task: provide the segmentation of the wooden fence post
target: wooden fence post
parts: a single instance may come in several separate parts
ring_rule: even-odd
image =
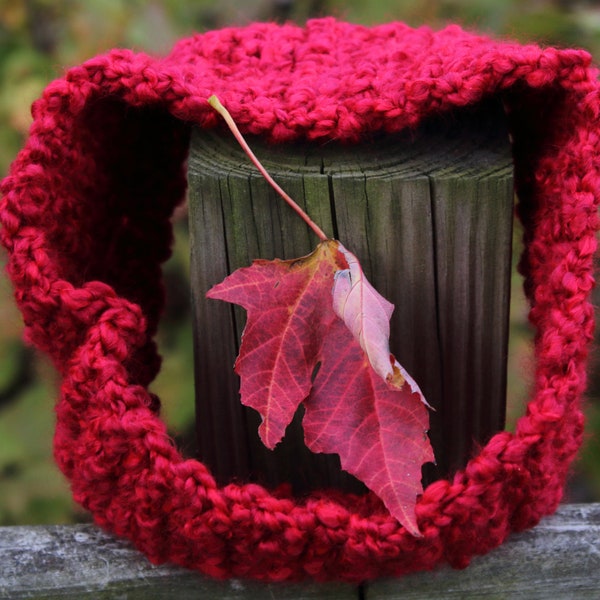
[[[504,425],[513,205],[512,162],[504,110],[498,103],[488,103],[475,110],[456,111],[431,120],[415,131],[363,140],[359,146],[342,146],[336,143],[271,146],[256,138],[249,138],[252,148],[276,180],[329,235],[338,239],[359,258],[370,280],[396,307],[392,320],[391,345],[395,355],[417,381],[436,412],[431,415],[431,436],[439,466],[427,474],[430,480],[465,464],[476,442],[483,443]],[[274,452],[264,448],[257,437],[258,415],[239,403],[237,381],[232,369],[244,323],[243,310],[203,297],[209,288],[237,268],[249,265],[254,258],[295,258],[311,252],[317,241],[302,221],[278,199],[227,132],[194,131],[189,160],[190,220],[192,246],[191,269],[196,359],[197,430],[200,455],[222,483],[232,480],[256,480],[269,486],[288,481],[299,491],[330,485],[353,488],[355,481],[340,470],[336,456],[313,455],[305,448],[298,417],[288,429],[285,440]]]

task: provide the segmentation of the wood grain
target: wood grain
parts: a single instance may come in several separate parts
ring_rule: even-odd
[[[394,136],[374,136],[355,146],[300,144],[277,147],[251,137],[249,143],[274,178],[300,203],[328,234],[337,238],[358,257],[374,286],[396,306],[391,325],[391,350],[414,377],[437,412],[431,414],[431,436],[439,465],[434,478],[466,463],[475,442],[483,443],[504,425],[504,414],[513,206],[511,155],[503,109],[495,104],[467,112],[459,111],[425,124],[421,129]],[[255,479],[270,486],[289,481],[300,492],[325,485],[354,486],[350,477],[340,472],[337,458],[312,455],[305,449],[299,419],[288,429],[285,441],[273,452],[264,450],[255,431],[260,421],[254,411],[240,407],[231,370],[244,324],[244,312],[236,306],[232,317],[203,299],[207,289],[229,273],[257,258],[293,258],[310,253],[318,241],[260,176],[228,133],[197,131],[193,134],[189,162],[190,212],[192,247],[193,302],[196,308],[197,406],[200,454],[224,483],[232,478]],[[216,324],[218,333],[208,331]]]

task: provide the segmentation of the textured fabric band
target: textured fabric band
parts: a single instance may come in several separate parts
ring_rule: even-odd
[[[171,561],[216,576],[241,576],[272,580],[304,578],[358,580],[430,568],[442,562],[464,568],[472,556],[498,546],[510,532],[530,527],[558,507],[569,466],[582,442],[583,424],[581,405],[587,356],[593,333],[593,311],[589,302],[598,220],[600,135],[597,75],[587,53],[500,42],[466,33],[454,26],[437,33],[396,23],[370,28],[322,18],[303,26],[260,24],[212,32],[180,42],[165,60],[118,49],[71,69],[49,86],[34,106],[31,134],[2,184],[1,239],[9,254],[8,269],[25,322],[27,339],[52,358],[62,378],[55,441],[55,458],[71,484],[75,499],[92,513],[97,524],[128,538],[154,562]],[[191,124],[212,128],[218,121],[205,99],[216,92],[242,129],[277,142],[299,139],[357,141],[375,131],[397,132],[435,114],[498,96],[508,109],[520,213],[525,229],[526,250],[521,262],[535,333],[535,390],[515,433],[499,432],[460,473],[427,486],[415,509],[424,538],[416,539],[403,530],[376,499],[325,491],[300,499],[251,484],[218,487],[204,464],[180,456],[158,415],[159,401],[146,389],[160,367],[153,337],[162,307],[161,263],[169,256],[172,233],[169,218],[185,191],[185,161]]]

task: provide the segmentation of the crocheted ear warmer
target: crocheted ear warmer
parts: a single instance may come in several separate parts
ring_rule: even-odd
[[[9,254],[8,270],[25,323],[27,340],[52,357],[62,379],[55,440],[55,460],[70,481],[75,499],[91,512],[98,524],[132,541],[155,562],[170,561],[213,575],[285,580],[302,578],[360,580],[427,569],[445,561],[458,568],[502,542],[511,531],[526,529],[557,508],[569,466],[582,440],[581,396],[585,386],[585,365],[593,330],[593,311],[588,301],[596,240],[600,145],[598,87],[588,53],[498,42],[451,27],[437,33],[396,23],[369,28],[323,18],[304,26],[260,24],[211,32],[182,41],[165,60],[118,49],[69,70],[34,105],[31,135],[2,184],[2,242]],[[217,93],[243,131],[262,135],[274,142],[300,139],[357,141],[372,131],[399,132],[431,115],[498,96],[506,105],[512,134],[516,182],[526,242],[522,265],[536,338],[535,390],[515,433],[500,432],[451,480],[440,480],[426,487],[415,508],[423,538],[409,535],[373,496],[358,497],[334,492],[315,493],[302,500],[252,484],[218,487],[205,465],[178,454],[158,416],[158,400],[146,389],[160,367],[153,338],[163,301],[160,265],[168,257],[171,240],[170,214],[185,194],[184,166],[191,124],[212,128],[219,120],[205,100]]]

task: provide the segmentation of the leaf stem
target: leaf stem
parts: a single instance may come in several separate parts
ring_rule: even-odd
[[[327,241],[329,238],[323,231],[309,216],[272,178],[254,154],[240,132],[231,115],[225,107],[221,103],[216,95],[212,95],[207,102],[222,116],[235,138],[262,175],[287,203],[305,222],[322,241]]]

